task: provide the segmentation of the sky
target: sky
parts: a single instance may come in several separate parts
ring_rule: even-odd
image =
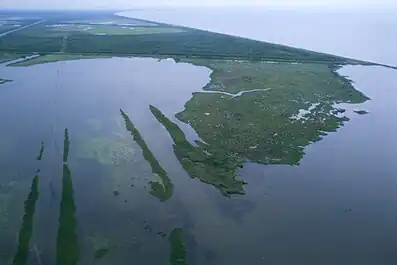
[[[145,0],[141,1],[133,0],[0,0],[0,8],[34,8],[69,9],[126,9],[140,7],[160,7],[169,6],[173,7],[178,6],[207,6],[211,7],[228,6],[259,6],[282,7],[323,7],[352,8],[397,7],[397,0]]]

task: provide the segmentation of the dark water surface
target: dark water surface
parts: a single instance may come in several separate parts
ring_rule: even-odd
[[[169,60],[113,58],[62,62],[25,67],[0,67],[2,78],[15,80],[0,86],[0,236],[0,264],[149,264],[235,265],[246,264],[345,264],[392,265],[397,263],[397,165],[397,139],[396,71],[378,67],[345,67],[339,72],[354,80],[356,88],[372,99],[361,105],[345,105],[350,121],[336,132],[309,146],[299,166],[247,164],[240,170],[247,194],[228,198],[211,186],[190,178],[175,157],[169,132],[152,116],[148,105],[154,105],[181,127],[189,140],[198,139],[191,128],[174,117],[183,107],[194,91],[200,91],[209,80],[210,70]],[[366,109],[370,114],[360,115],[354,113],[355,109]]]

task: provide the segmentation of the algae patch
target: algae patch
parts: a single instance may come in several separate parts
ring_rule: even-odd
[[[76,155],[79,158],[92,159],[104,165],[122,165],[127,163],[133,161],[135,152],[134,148],[131,144],[109,138],[103,137],[95,137],[93,138],[88,138],[81,141],[77,148],[78,148]]]

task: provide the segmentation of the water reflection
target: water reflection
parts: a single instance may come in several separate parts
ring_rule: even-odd
[[[149,182],[151,189],[150,194],[155,197],[162,201],[166,201],[172,197],[173,191],[173,185],[171,181],[166,172],[159,163],[143,139],[141,135],[137,129],[133,124],[126,113],[120,110],[122,116],[125,122],[126,129],[130,132],[134,139],[141,148],[145,159],[150,165],[153,173],[157,175],[162,179],[162,183],[151,181]]]
[[[221,152],[221,150],[208,150],[206,145],[194,146],[187,140],[183,131],[174,123],[164,116],[162,112],[154,106],[150,106],[150,110],[155,117],[167,130],[174,141],[173,149],[177,158],[183,167],[192,178],[197,178],[202,182],[212,185],[221,191],[222,195],[229,196],[235,194],[245,194],[243,187],[245,182],[241,180],[237,179],[236,169],[242,166],[241,160],[232,155]]]
[[[63,164],[62,194],[60,206],[59,226],[58,230],[56,252],[57,265],[74,265],[78,263],[80,252],[76,231],[77,221],[75,216],[76,208],[73,195],[73,186],[71,172],[68,165],[68,158],[70,142],[69,138],[68,129],[65,129],[64,141]]]

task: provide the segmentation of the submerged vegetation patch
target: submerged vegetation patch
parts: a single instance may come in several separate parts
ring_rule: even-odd
[[[104,165],[123,165],[134,160],[134,155],[136,151],[132,145],[121,140],[116,140],[111,138],[103,137],[95,137],[93,138],[83,138],[77,146],[76,155],[79,158],[91,159],[96,161]]]

